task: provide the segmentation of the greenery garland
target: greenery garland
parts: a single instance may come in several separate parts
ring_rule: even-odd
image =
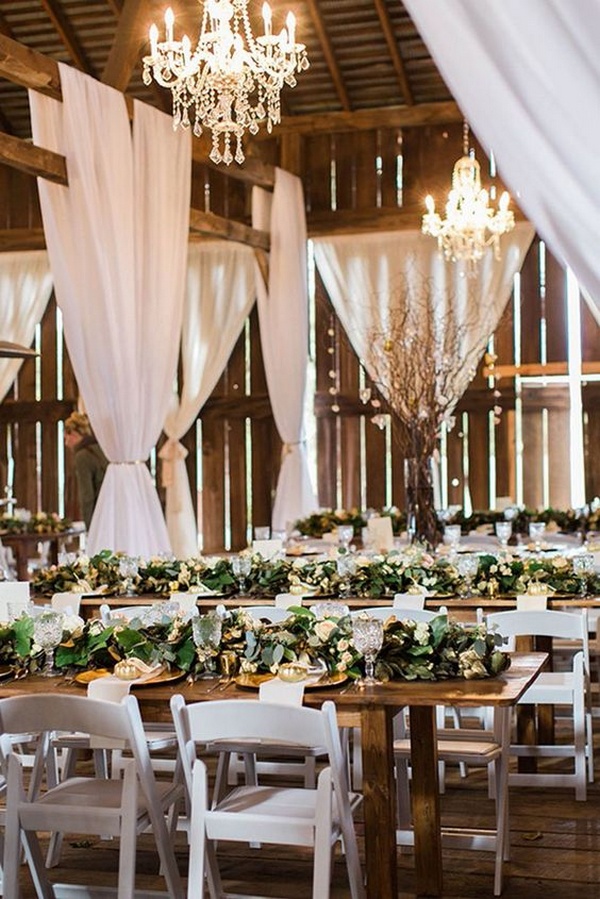
[[[354,573],[339,575],[335,558],[266,560],[258,554],[251,555],[251,570],[245,581],[245,594],[256,599],[274,597],[279,593],[290,593],[300,596],[353,596],[367,599],[393,596],[397,592],[425,591],[440,596],[456,597],[466,593],[466,585],[451,555],[433,556],[420,548],[410,547],[401,552],[370,555],[353,553]],[[40,596],[50,596],[56,592],[100,593],[106,596],[146,595],[167,596],[173,592],[190,592],[231,597],[239,594],[239,586],[228,558],[161,559],[139,560],[138,573],[129,580],[118,572],[122,555],[104,551],[92,557],[81,556],[67,565],[49,567],[37,572],[33,582],[34,591]],[[478,571],[471,584],[471,591],[478,596],[516,595],[528,592],[545,592],[574,595],[584,592],[600,595],[600,574],[594,573],[582,577],[574,573],[572,559],[562,555],[525,556],[478,554]]]
[[[52,533],[61,533],[70,529],[73,524],[72,519],[62,518],[55,513],[38,512],[32,513],[26,510],[16,510],[14,514],[6,512],[0,515],[0,532],[11,534],[37,534],[41,536]]]
[[[308,609],[296,606],[285,621],[271,625],[253,619],[246,608],[222,612],[221,644],[208,653],[195,645],[191,621],[166,613],[152,616],[150,622],[142,617],[105,624],[97,618],[86,622],[77,616],[65,616],[63,638],[55,653],[55,667],[65,673],[93,669],[112,669],[117,662],[129,658],[137,658],[148,664],[161,664],[194,677],[200,675],[224,654],[234,655],[239,671],[251,673],[276,672],[281,664],[293,661],[311,663],[324,661],[330,673],[346,673],[353,678],[363,673],[363,659],[352,644],[352,620],[350,616],[320,618]],[[455,677],[478,678],[493,676],[509,666],[509,657],[498,649],[503,641],[499,635],[487,631],[484,625],[469,626],[447,621],[447,616],[437,616],[430,624],[391,617],[384,624],[384,639],[375,671],[381,679],[436,680]],[[41,648],[35,644],[33,619],[26,614],[15,621],[0,627],[0,661],[21,674],[38,671],[43,661]]]

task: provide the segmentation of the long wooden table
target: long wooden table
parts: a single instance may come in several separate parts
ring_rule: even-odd
[[[43,533],[14,533],[7,531],[0,531],[0,539],[3,546],[12,549],[14,554],[17,577],[19,581],[29,580],[28,563],[29,559],[35,551],[39,543],[49,543],[49,561],[51,565],[56,565],[58,561],[59,548],[66,542],[85,533],[85,527],[73,527],[66,530]]]
[[[391,682],[366,688],[334,688],[306,691],[305,698],[306,705],[319,706],[328,698],[335,702],[341,719],[359,715],[362,734],[365,850],[368,899],[391,899],[398,895],[396,833],[396,805],[392,724],[395,714],[404,707],[409,706],[412,758],[416,893],[423,896],[441,896],[443,890],[439,792],[435,722],[435,706],[440,704],[473,707],[485,705],[506,707],[514,705],[537,675],[547,658],[543,653],[522,654],[514,653],[510,670],[497,677],[479,680],[455,680],[436,682]],[[237,687],[233,682],[224,690],[210,692],[209,681],[199,681],[192,684],[182,681],[176,684],[139,687],[136,692],[145,721],[170,721],[169,700],[174,693],[182,693],[187,702],[249,697],[257,694]],[[26,679],[0,684],[0,698],[31,692],[80,692],[81,688],[74,686],[65,678],[48,679],[31,677]]]

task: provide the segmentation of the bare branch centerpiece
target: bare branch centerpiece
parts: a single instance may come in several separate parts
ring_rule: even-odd
[[[486,328],[488,318],[474,302],[468,284],[463,293],[456,295],[441,284],[425,278],[406,277],[400,280],[391,294],[389,304],[378,325],[371,330],[364,366],[399,421],[400,427],[394,430],[405,461],[405,494],[408,538],[434,548],[439,541],[441,529],[436,510],[435,493],[440,437],[444,428],[450,430],[454,423],[453,411],[475,373],[489,334]]]

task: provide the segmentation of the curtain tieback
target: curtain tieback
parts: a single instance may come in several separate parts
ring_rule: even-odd
[[[184,460],[188,456],[188,451],[180,442],[177,438],[169,437],[159,451],[158,455],[162,462],[161,469],[161,486],[167,488],[172,486],[175,480],[175,463],[180,460]]]
[[[282,449],[282,459],[284,458],[292,452],[294,448],[302,445],[307,443],[306,439],[294,442],[284,442]]]
[[[114,461],[109,464],[121,466],[130,465],[142,465],[146,464],[146,460],[132,460],[128,461]]]

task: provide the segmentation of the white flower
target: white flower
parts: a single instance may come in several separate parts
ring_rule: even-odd
[[[74,636],[78,635],[82,632],[84,625],[84,620],[78,615],[70,614],[65,614],[63,617],[63,630]]]
[[[417,622],[414,633],[414,638],[416,643],[420,645],[425,645],[429,642],[430,630],[428,622]]]
[[[316,635],[322,643],[327,642],[332,633],[337,627],[337,623],[329,619],[324,619],[317,622],[314,630]]]

